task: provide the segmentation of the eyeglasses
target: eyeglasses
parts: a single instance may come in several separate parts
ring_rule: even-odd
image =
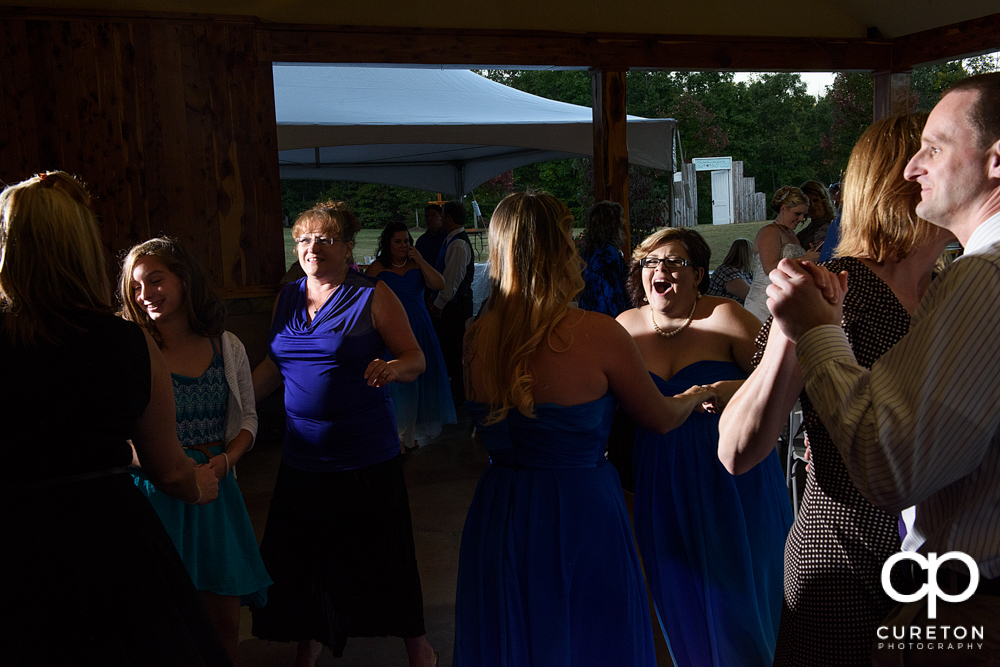
[[[343,241],[343,239],[333,238],[321,236],[304,236],[293,239],[296,244],[302,246],[307,246],[313,243],[320,246],[329,246],[338,241]]]
[[[684,258],[666,256],[661,258],[651,257],[647,257],[641,260],[641,264],[644,268],[651,269],[656,269],[661,262],[667,270],[676,270],[688,266],[695,266],[692,262]]]

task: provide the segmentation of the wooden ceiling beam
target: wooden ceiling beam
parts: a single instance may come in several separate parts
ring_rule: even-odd
[[[767,37],[560,32],[546,31],[480,30],[308,25],[268,23],[251,16],[124,10],[2,7],[0,17],[30,20],[185,22],[256,26],[261,55],[280,62],[527,66],[621,69],[772,71],[881,71],[904,72],[916,67],[1000,50],[1000,13],[890,39],[847,39],[781,36]]]
[[[799,38],[795,37],[727,37],[676,35],[638,35],[487,30],[433,30],[402,28],[291,26],[261,24],[258,30],[267,34],[268,54],[275,62],[405,64],[545,66],[564,67],[598,67],[610,70],[636,69],[774,71],[889,70],[892,65],[892,40]]]
[[[1000,49],[1000,13],[896,38],[893,42],[893,71],[900,72],[907,71],[915,67],[933,64],[986,53]]]

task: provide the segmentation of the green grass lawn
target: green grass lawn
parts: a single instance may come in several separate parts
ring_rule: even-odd
[[[725,257],[733,241],[739,238],[745,238],[753,242],[759,229],[770,221],[721,225],[698,225],[696,229],[705,239],[711,249],[710,270],[714,271]]]
[[[365,264],[365,257],[372,257],[376,254],[376,250],[381,230],[371,229],[363,229],[357,233],[355,241],[354,254],[355,261],[359,264]],[[284,244],[286,269],[297,261],[294,244],[290,228],[284,228]],[[476,262],[485,262],[488,258],[485,239],[483,237],[482,252],[477,253]]]
[[[705,239],[712,251],[709,269],[714,270],[725,256],[733,241],[738,238],[746,238],[753,241],[759,229],[769,221],[723,225],[699,225],[696,229]],[[364,263],[364,258],[375,255],[380,230],[364,229],[357,234],[353,256],[359,264]],[[284,230],[286,268],[297,261],[290,227]],[[477,254],[476,262],[483,262],[489,258],[483,242],[483,251]],[[583,228],[575,228],[574,235],[581,233]]]

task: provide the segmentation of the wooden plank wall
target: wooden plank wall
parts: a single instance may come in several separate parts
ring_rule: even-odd
[[[734,210],[734,223],[761,221],[766,219],[766,212],[764,194],[755,192],[755,178],[743,176],[743,161],[733,161],[732,165]],[[697,215],[698,197],[696,172],[693,164],[687,163],[682,166],[682,181],[675,184],[673,227],[692,227],[698,224]]]
[[[744,165],[742,161],[733,161],[734,213],[734,222],[739,223],[760,221],[766,219],[766,209],[764,203],[764,194],[756,192],[755,177],[744,177],[743,172]]]
[[[247,296],[277,282],[284,272],[276,133],[271,64],[259,60],[255,26],[251,22],[144,18],[88,18],[0,17],[0,182],[13,183],[42,170],[61,169],[81,176],[90,187],[110,260],[135,243],[164,232],[180,238],[199,257],[227,296]]]
[[[695,166],[691,163],[685,163],[681,166],[681,181],[674,184],[674,204],[672,220],[672,227],[694,227],[698,225],[697,214],[697,184]]]

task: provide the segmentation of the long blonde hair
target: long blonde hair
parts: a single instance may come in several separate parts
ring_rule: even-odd
[[[103,248],[95,219],[89,208],[90,197],[83,185],[71,175],[57,170],[35,176],[5,189],[0,195],[0,309],[5,314],[4,327],[13,344],[32,348],[44,342],[56,344],[64,342],[66,335],[85,330],[79,315],[88,312],[113,312],[111,287]]]
[[[532,391],[535,382],[530,365],[532,355],[543,341],[553,350],[567,349],[572,340],[556,334],[556,328],[567,315],[571,302],[584,287],[579,256],[572,238],[573,217],[567,207],[553,196],[542,193],[517,193],[507,196],[496,208],[489,227],[490,273],[494,288],[489,311],[469,334],[467,361],[478,355],[482,355],[482,367],[477,369],[477,378],[483,389],[484,396],[476,398],[491,406],[487,424],[501,421],[513,407],[527,417],[534,417]]]

